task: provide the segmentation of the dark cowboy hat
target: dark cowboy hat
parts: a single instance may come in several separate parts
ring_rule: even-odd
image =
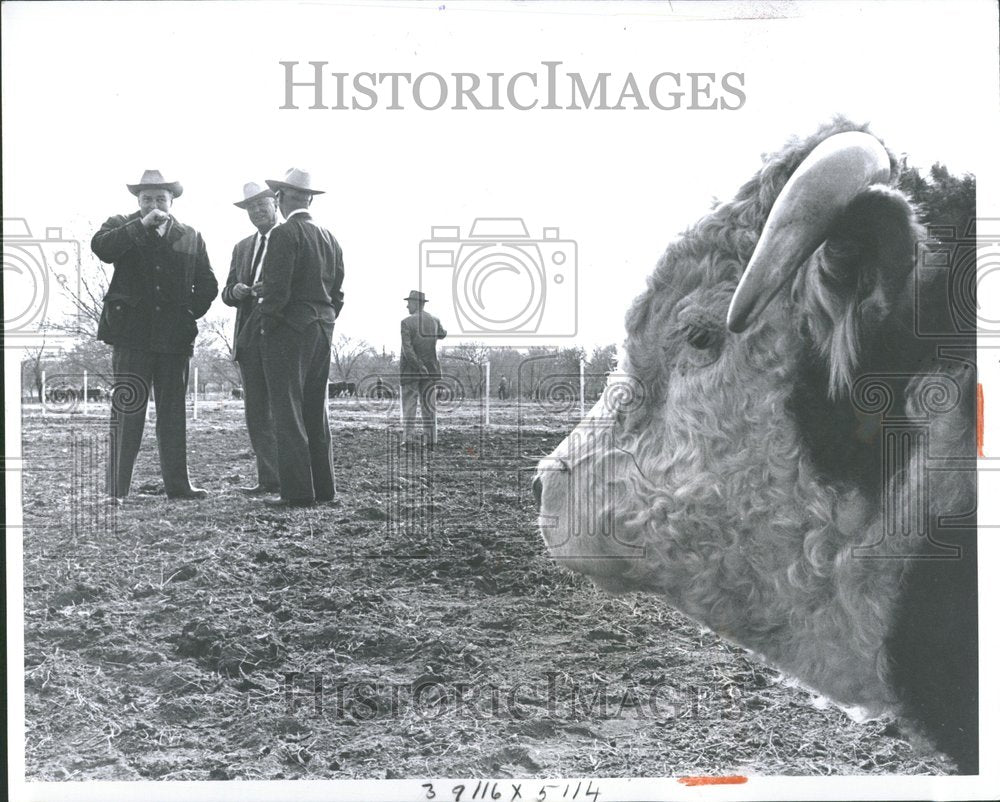
[[[248,182],[243,187],[244,199],[239,202],[235,202],[234,205],[240,208],[245,209],[254,201],[261,197],[274,198],[275,194],[270,188],[262,187],[255,182]]]
[[[145,170],[140,181],[136,184],[127,184],[127,187],[133,195],[138,196],[143,189],[165,189],[171,192],[172,196],[176,198],[181,196],[183,191],[182,185],[178,181],[169,182],[163,177],[159,170]]]
[[[422,303],[427,301],[426,295],[421,291],[415,290],[411,290],[408,296],[402,299],[406,301],[414,300]]]
[[[295,167],[288,169],[283,179],[279,180],[266,179],[266,183],[271,189],[276,191],[280,189],[285,188],[296,190],[314,195],[319,194],[324,194],[325,191],[312,188],[310,173]]]

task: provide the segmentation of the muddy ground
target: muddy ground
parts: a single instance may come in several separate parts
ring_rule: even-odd
[[[151,421],[137,466],[134,495],[118,510],[100,499],[106,429],[102,415],[26,413],[23,430],[26,759],[28,778],[54,780],[629,776],[708,774],[944,774],[954,770],[946,760],[919,754],[887,720],[856,724],[834,707],[818,708],[809,694],[650,596],[611,597],[557,568],[543,553],[526,471],[570,429],[572,416],[523,415],[511,404],[492,409],[494,426],[484,433],[481,414],[444,413],[440,446],[432,460],[397,454],[393,417],[340,398],[331,404],[340,499],[337,506],[276,513],[234,491],[256,478],[239,402],[205,404],[188,430],[192,478],[213,494],[205,503],[172,502],[163,497]]]

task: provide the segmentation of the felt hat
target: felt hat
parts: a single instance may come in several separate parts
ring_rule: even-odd
[[[421,291],[415,290],[411,290],[408,296],[402,299],[406,301],[414,300],[420,302],[426,302],[427,300],[425,293]]]
[[[296,190],[314,195],[319,194],[324,194],[325,191],[312,188],[311,175],[306,171],[293,167],[288,170],[283,179],[279,180],[275,179],[267,179],[266,182],[271,189],[276,191],[280,189],[285,188]]]
[[[163,177],[159,170],[145,170],[139,182],[135,184],[127,184],[127,187],[133,195],[138,196],[143,189],[165,189],[171,192],[172,196],[176,198],[181,196],[183,191],[182,185],[178,181],[169,182]]]
[[[245,209],[254,201],[261,197],[274,198],[275,194],[270,188],[262,187],[255,182],[248,182],[243,187],[243,191],[244,199],[239,202],[235,202],[234,205],[240,208]]]

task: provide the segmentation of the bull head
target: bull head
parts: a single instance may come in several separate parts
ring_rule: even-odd
[[[589,415],[538,468],[535,483],[542,535],[555,560],[613,592],[645,590],[663,594],[681,611],[846,707],[860,708],[868,715],[911,712],[928,704],[915,696],[910,662],[918,661],[912,640],[939,641],[953,660],[975,663],[975,629],[938,622],[908,630],[905,611],[920,580],[912,540],[885,538],[888,494],[898,491],[923,492],[925,454],[909,453],[888,467],[878,434],[880,417],[858,402],[859,381],[885,375],[902,384],[884,409],[899,419],[926,419],[930,440],[956,457],[971,456],[974,380],[969,364],[937,359],[936,345],[914,336],[915,253],[920,231],[908,199],[890,186],[895,163],[880,141],[859,127],[841,120],[805,142],[797,141],[771,158],[731,203],[721,206],[670,245],[628,315],[624,362]],[[974,508],[974,474],[941,479],[930,496],[930,515],[965,514]],[[930,721],[925,711],[922,728],[969,767],[976,753],[968,722]],[[974,532],[961,561],[926,581],[944,580],[975,610]],[[954,398],[931,414],[917,407],[931,384]],[[875,542],[889,559],[861,559],[865,548]]]

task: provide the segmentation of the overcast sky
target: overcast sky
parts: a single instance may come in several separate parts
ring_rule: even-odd
[[[337,331],[396,351],[406,291],[426,285],[433,311],[457,334],[455,306],[445,285],[421,282],[420,244],[435,226],[459,226],[463,238],[476,217],[522,217],[532,237],[551,227],[576,244],[578,261],[559,286],[549,283],[542,334],[561,333],[573,318],[570,297],[575,285],[579,344],[620,341],[625,311],[668,242],[707,211],[714,196],[724,200],[758,168],[760,153],[778,148],[792,134],[807,135],[837,111],[870,123],[892,148],[923,168],[940,159],[956,172],[988,173],[996,158],[997,24],[995,3],[692,4],[609,6],[432,3],[428,5],[288,3],[147,4],[3,3],[3,215],[26,218],[38,239],[52,226],[82,243],[84,271],[91,263],[88,241],[104,218],[136,208],[124,184],[137,181],[144,168],[157,168],[186,187],[173,212],[204,234],[219,282],[225,279],[234,242],[253,232],[244,212],[234,207],[244,181],[279,177],[292,165],[311,170],[316,185],[329,191],[312,206],[317,220],[334,232],[345,250],[346,303]],[[421,110],[404,91],[407,109],[389,112],[384,88],[376,110],[310,110],[303,91],[300,110],[284,110],[284,73],[279,61],[302,62],[329,62],[326,72],[544,73],[541,61],[556,61],[591,80],[604,71],[613,97],[630,71],[643,89],[658,72],[741,73],[746,101],[738,110]],[[497,274],[483,293],[518,293],[510,274]],[[219,300],[208,315],[232,316]]]

